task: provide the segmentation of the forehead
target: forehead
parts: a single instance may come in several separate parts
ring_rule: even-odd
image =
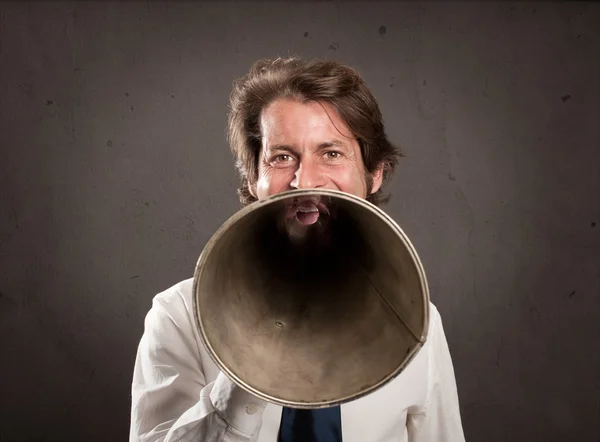
[[[261,114],[260,123],[263,139],[296,138],[306,139],[327,137],[347,141],[354,138],[350,129],[332,106],[327,103],[313,101],[305,103],[290,99],[278,99],[265,108]]]

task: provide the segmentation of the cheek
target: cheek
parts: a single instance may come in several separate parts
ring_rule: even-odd
[[[269,195],[270,180],[264,176],[260,176],[256,184],[256,189],[257,197],[258,199],[262,199]]]
[[[365,199],[367,195],[367,187],[365,178],[362,172],[355,167],[350,167],[339,171],[336,177],[332,180],[340,190]]]
[[[293,172],[289,172],[284,169],[261,168],[256,186],[256,191],[258,199],[262,199],[269,196],[280,192],[289,188],[290,183],[293,178]]]

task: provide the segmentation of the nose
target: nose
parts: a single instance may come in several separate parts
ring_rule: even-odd
[[[293,181],[289,185],[295,189],[307,189],[324,187],[326,183],[325,177],[320,169],[319,165],[314,163],[309,160],[303,160],[296,171]]]

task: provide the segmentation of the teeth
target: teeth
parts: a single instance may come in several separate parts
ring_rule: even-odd
[[[305,213],[317,212],[319,210],[314,206],[310,206],[312,207],[299,207],[297,210],[297,211]]]

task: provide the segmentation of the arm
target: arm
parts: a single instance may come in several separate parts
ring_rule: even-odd
[[[431,317],[433,321],[429,343],[429,349],[427,371],[428,371],[427,392],[425,405],[415,413],[408,416],[407,427],[410,442],[461,442],[465,441],[461,420],[457,389],[451,357],[439,313],[435,310]]]
[[[136,358],[132,386],[132,406],[129,442],[176,442],[190,441],[201,442],[249,442],[260,429],[265,402],[242,390],[221,373],[214,382],[206,383],[198,345],[194,332],[194,324],[187,311],[180,292],[167,291],[154,299],[152,307],[145,319],[145,330],[140,342]]]

